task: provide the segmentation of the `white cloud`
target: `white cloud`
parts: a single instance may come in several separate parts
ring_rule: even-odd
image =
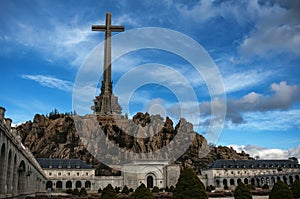
[[[300,102],[300,85],[289,85],[283,81],[278,84],[274,83],[270,86],[271,91],[273,95],[265,95],[253,92],[250,93],[244,96],[239,99],[233,99],[235,98],[228,99],[226,104],[221,101],[215,100],[212,102],[204,102],[200,105],[200,109],[203,116],[211,116],[211,103],[213,103],[218,107],[226,106],[227,110],[226,119],[234,124],[242,124],[247,126],[252,125],[256,126],[258,129],[265,128],[274,127],[271,129],[277,128],[281,129],[286,128],[290,128],[292,123],[297,122],[293,124],[297,125],[299,118],[298,114],[298,110],[289,110],[293,105]],[[218,113],[218,109],[216,109],[214,113]],[[276,115],[278,119],[273,117]],[[284,114],[287,117],[283,117]],[[263,122],[265,122],[263,126]]]
[[[257,7],[256,23],[254,28],[246,38],[242,41],[240,48],[241,53],[248,55],[269,56],[273,56],[277,54],[286,52],[291,53],[298,56],[300,53],[299,49],[300,43],[300,34],[299,36],[300,28],[300,16],[299,12],[300,8],[300,2],[296,0],[289,0],[291,1],[286,1],[281,5],[275,3],[272,5],[266,5]]]
[[[65,91],[70,92],[72,91],[73,85],[71,82],[64,80],[59,79],[51,76],[37,75],[25,75],[25,74],[21,76],[22,78],[36,81],[37,82],[43,86],[49,87],[50,88],[54,88]]]
[[[261,159],[287,159],[290,157],[295,157],[299,159],[300,161],[300,146],[284,150],[285,149],[271,148],[265,148],[260,146],[252,145],[230,145],[227,147],[231,147],[234,149],[239,152],[244,151],[249,154],[250,154],[251,157],[255,157],[258,156],[260,160]]]
[[[223,79],[226,92],[227,93],[229,93],[242,90],[252,86],[258,85],[259,84],[265,80],[273,74],[273,72],[259,72],[255,70],[249,70],[251,71],[247,71],[240,73],[234,73],[230,75],[224,77]]]

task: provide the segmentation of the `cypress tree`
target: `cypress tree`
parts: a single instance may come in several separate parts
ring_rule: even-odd
[[[135,190],[135,192],[131,195],[130,199],[155,199],[154,197],[148,188],[147,189],[143,183]]]
[[[288,186],[281,181],[280,180],[276,182],[271,191],[269,197],[269,199],[293,199],[293,196],[291,191]]]
[[[237,199],[252,199],[252,194],[248,188],[241,182],[239,182],[237,187],[236,188],[234,192],[234,198]]]
[[[189,199],[193,198],[202,199],[207,199],[208,197],[203,184],[192,169],[188,168],[182,171],[179,178],[175,189],[173,193],[173,198],[176,199]]]
[[[100,199],[118,199],[118,196],[111,184],[108,184],[107,187],[104,188],[101,195]]]
[[[294,198],[300,198],[300,181],[298,180],[296,180],[291,186],[291,188]]]
[[[121,193],[128,194],[129,194],[130,191],[129,190],[127,186],[125,185],[122,190]]]

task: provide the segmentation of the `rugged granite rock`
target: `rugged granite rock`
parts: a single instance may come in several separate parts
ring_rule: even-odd
[[[193,125],[182,118],[174,128],[173,121],[168,117],[165,119],[158,115],[150,115],[147,113],[138,113],[130,120],[123,116],[117,116],[104,122],[94,115],[78,116],[73,116],[62,114],[51,115],[50,117],[38,114],[34,117],[33,122],[29,121],[17,127],[17,132],[21,136],[23,144],[31,150],[35,157],[42,158],[79,158],[88,163],[94,164],[97,169],[98,174],[105,175],[118,174],[118,172],[107,168],[108,167],[98,162],[100,161],[110,165],[122,164],[128,160],[165,159],[178,162],[184,167],[192,167],[197,171],[211,163],[217,159],[249,159],[249,155],[242,153],[238,153],[231,148],[208,146],[206,138],[193,131]]]

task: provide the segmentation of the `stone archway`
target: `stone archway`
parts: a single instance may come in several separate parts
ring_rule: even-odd
[[[61,190],[62,188],[62,181],[57,181],[56,184],[56,189]]]
[[[86,181],[85,184],[85,188],[89,190],[90,188],[91,190],[91,182],[90,181]]]
[[[77,188],[81,188],[82,186],[82,185],[81,181],[76,181],[75,186]]]
[[[12,180],[13,170],[14,168],[12,166],[12,153],[10,149],[8,156],[7,169],[6,182],[7,188],[7,192],[10,193],[12,192]]]
[[[234,179],[230,179],[230,185],[233,186],[235,185]]]
[[[5,170],[5,157],[6,153],[5,155],[6,151],[5,144],[3,143],[1,147],[0,160],[0,193],[5,193],[5,177],[4,177],[6,173]]]
[[[22,160],[19,165],[18,170],[18,185],[17,187],[18,193],[24,193],[26,189],[26,173],[25,175],[26,169],[25,162]]]
[[[13,170],[13,181],[12,179],[13,187],[13,192],[17,192],[17,188],[18,176],[18,169],[17,160],[17,156],[15,153],[14,157]]]
[[[293,184],[294,181],[292,176],[289,176],[289,181],[290,185]]]
[[[271,177],[271,184],[274,185],[275,183],[275,177],[273,177],[275,176]]]
[[[247,184],[249,183],[247,178],[244,179],[244,184],[248,185]]]
[[[283,176],[283,182],[286,184],[288,184],[287,177],[285,176]]]
[[[147,188],[153,188],[154,186],[154,180],[152,175],[147,176],[147,180],[146,178],[147,182]]]
[[[251,178],[251,183],[254,187],[255,185],[255,179],[253,178]]]
[[[66,184],[66,189],[72,189],[72,182],[71,181],[67,181]]]
[[[228,184],[227,179],[223,179],[223,186],[227,186]]]
[[[52,181],[47,181],[46,184],[46,190],[52,190],[53,189],[53,185]]]

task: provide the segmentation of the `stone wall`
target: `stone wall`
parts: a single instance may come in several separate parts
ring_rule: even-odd
[[[46,178],[43,171],[31,153],[22,144],[15,131],[11,127],[11,119],[5,118],[5,109],[2,107],[0,107],[0,171],[0,198],[13,197],[20,195],[32,194],[38,192],[45,191],[44,186],[46,182]]]

